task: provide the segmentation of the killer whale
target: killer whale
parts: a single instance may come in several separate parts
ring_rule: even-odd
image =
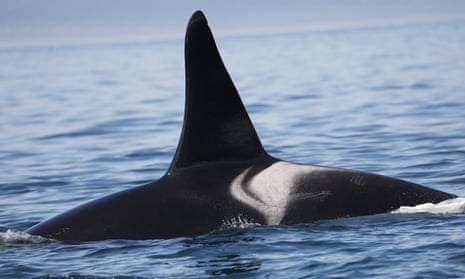
[[[292,163],[274,158],[265,151],[235,87],[222,61],[206,19],[202,12],[196,11],[188,23],[185,40],[185,56],[186,98],[182,131],[175,155],[165,175],[153,182],[104,197],[77,207],[36,225],[26,231],[31,234],[59,240],[90,241],[109,239],[148,239],[193,236],[213,231],[232,220],[239,219],[248,222],[267,225],[294,224],[337,218],[366,215],[389,212],[403,206],[410,206],[428,202],[437,203],[457,196],[413,183],[389,177],[352,170]]]

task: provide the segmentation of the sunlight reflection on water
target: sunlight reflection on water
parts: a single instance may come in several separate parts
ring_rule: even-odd
[[[464,196],[465,88],[463,84],[465,24],[422,24],[382,28],[245,37],[222,38],[218,40],[221,52],[265,147],[274,156],[293,161],[364,170],[406,179]],[[184,104],[184,77],[182,41],[134,44],[76,47],[0,50],[1,117],[0,150],[0,230],[3,236],[9,230],[19,232],[42,220],[88,200],[141,184],[163,175],[173,156],[181,129]],[[245,277],[276,277],[321,276],[331,273],[344,277],[397,276],[429,272],[438,277],[455,277],[464,274],[462,253],[465,247],[463,215],[444,216],[402,215],[386,214],[375,216],[295,226],[261,227],[220,231],[194,238],[150,241],[111,241],[81,244],[56,242],[2,250],[0,274],[8,275],[22,274],[46,278],[100,276],[108,278],[118,275],[148,277],[204,277],[234,274]]]

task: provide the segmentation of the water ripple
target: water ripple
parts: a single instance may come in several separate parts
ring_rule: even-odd
[[[404,278],[455,278],[464,275],[465,214],[386,214],[289,226],[234,227],[191,238],[142,241],[119,240],[82,243],[38,240],[21,232],[38,222],[89,200],[154,180],[166,171],[173,156],[182,126],[184,81],[181,41],[115,45],[0,50],[1,112],[0,135],[0,274],[6,278],[214,278],[218,277],[251,278],[399,277]],[[294,161],[358,169],[403,178],[465,196],[465,137],[464,58],[465,22],[412,24],[373,28],[247,37],[222,38],[219,46],[263,143],[272,155]]]

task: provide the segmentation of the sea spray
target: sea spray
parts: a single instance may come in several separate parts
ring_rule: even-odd
[[[40,236],[32,235],[29,234],[24,232],[18,231],[16,231],[8,229],[6,232],[0,232],[0,245],[6,245],[31,244],[35,244],[47,242],[51,241],[51,240]]]
[[[460,198],[449,199],[436,204],[431,203],[427,203],[414,206],[403,206],[396,210],[392,211],[392,213],[401,214],[421,213],[434,214],[461,214],[465,213],[465,198],[459,197]]]

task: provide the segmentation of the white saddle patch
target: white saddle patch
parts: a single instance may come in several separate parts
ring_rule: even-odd
[[[295,188],[295,178],[310,172],[315,169],[314,167],[295,164],[287,162],[280,161],[273,164],[260,172],[248,181],[244,181],[250,169],[246,170],[234,179],[231,186],[231,191],[233,196],[240,201],[256,209],[263,214],[267,221],[267,225],[275,225],[280,224],[285,214],[289,203],[295,195],[293,192]]]

